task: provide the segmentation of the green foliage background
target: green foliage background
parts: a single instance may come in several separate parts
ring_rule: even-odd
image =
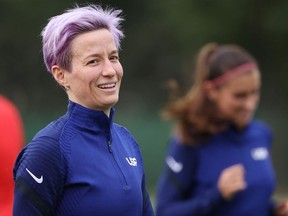
[[[181,82],[183,89],[187,88],[192,80],[189,76],[192,72],[195,54],[201,46],[208,42],[227,43],[237,43],[251,52],[258,60],[262,72],[263,86],[261,103],[256,116],[267,122],[274,131],[275,139],[272,156],[278,178],[278,193],[287,193],[288,164],[287,115],[288,103],[287,99],[288,91],[287,83],[288,73],[287,49],[288,45],[288,1],[282,0],[275,1],[269,0],[243,0],[239,1],[223,0],[147,0],[143,1],[131,0],[89,1],[91,2],[122,9],[126,20],[123,26],[126,36],[122,44],[122,49],[120,56],[125,73],[121,91],[120,100],[116,107],[116,121],[125,126],[131,131],[139,142],[143,153],[149,186],[154,191],[163,162],[166,148],[170,133],[171,124],[164,122],[160,119],[159,112],[168,98],[166,91],[163,87],[163,83],[170,78],[174,78]],[[49,18],[62,12],[76,3],[80,5],[89,2],[85,1],[51,0],[47,1],[35,0],[1,0],[0,5],[0,92],[14,101],[21,111],[25,125],[27,143],[36,132],[50,121],[66,112],[67,98],[64,92],[58,87],[44,67],[42,59],[40,33]]]

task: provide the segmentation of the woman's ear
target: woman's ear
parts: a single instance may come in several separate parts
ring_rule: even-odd
[[[53,65],[51,69],[51,72],[54,78],[58,84],[66,89],[69,88],[67,81],[66,72],[65,70],[57,65]]]
[[[206,81],[203,86],[203,90],[207,96],[211,101],[217,101],[219,93],[219,89],[212,84],[211,82],[207,81]]]

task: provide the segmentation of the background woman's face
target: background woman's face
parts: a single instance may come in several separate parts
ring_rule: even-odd
[[[219,88],[214,90],[217,96],[216,99],[216,103],[222,115],[231,120],[237,127],[242,128],[246,126],[252,119],[258,104],[260,96],[260,88],[261,84],[260,73],[256,69],[250,72],[244,73],[228,80]]]
[[[109,113],[111,107],[116,104],[118,100],[120,87],[123,74],[123,69],[119,61],[118,53],[112,34],[106,29],[101,29],[81,34],[72,40],[71,46],[72,56],[71,67],[71,71],[65,73],[70,89],[67,91],[69,99],[86,107],[91,109],[100,110]]]

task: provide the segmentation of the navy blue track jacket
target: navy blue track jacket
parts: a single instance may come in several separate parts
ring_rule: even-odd
[[[88,109],[69,101],[68,112],[63,116],[42,129],[22,151],[18,157],[14,168],[15,190],[13,216],[50,216],[54,215],[65,216],[150,216],[154,215],[149,196],[146,190],[142,159],[138,144],[127,130],[123,127],[113,123],[113,108],[109,118],[102,112]]]
[[[252,121],[244,131],[240,132],[232,127],[225,131],[215,135],[206,143],[195,146],[189,146],[182,143],[175,136],[169,146],[164,170],[158,183],[156,205],[156,216],[269,216],[273,211],[275,206],[271,198],[275,187],[275,177],[270,156],[270,152],[272,137],[269,128],[261,122],[257,121]],[[238,163],[243,164],[245,171],[246,188],[242,191],[238,192],[231,200],[227,201],[223,199],[217,186],[218,179],[223,169]]]

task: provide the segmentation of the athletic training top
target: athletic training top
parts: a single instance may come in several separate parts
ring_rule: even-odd
[[[205,143],[193,147],[179,143],[178,139],[174,138],[171,143],[166,159],[165,170],[159,180],[157,189],[156,212],[156,216],[195,216],[268,216],[274,209],[274,205],[271,199],[275,185],[275,177],[269,154],[272,140],[271,133],[267,126],[258,121],[252,121],[244,131],[240,132],[232,127],[225,131],[215,135]],[[222,197],[217,187],[217,183],[222,170],[230,166],[241,162],[245,169],[245,173],[246,189],[237,193],[230,201],[225,201]]]
[[[68,112],[63,116],[50,124],[40,131],[18,156],[14,169],[15,189],[13,215],[18,216],[54,215],[65,216],[125,216],[147,216],[154,215],[149,196],[146,190],[142,159],[138,144],[125,128],[113,123],[113,108],[110,114],[110,118],[102,111],[91,110],[69,101]]]
[[[13,191],[14,185],[12,172],[14,163],[17,156],[24,145],[24,130],[22,121],[21,116],[17,108],[13,103],[3,96],[0,95],[0,216],[11,216],[12,212],[13,198]]]

